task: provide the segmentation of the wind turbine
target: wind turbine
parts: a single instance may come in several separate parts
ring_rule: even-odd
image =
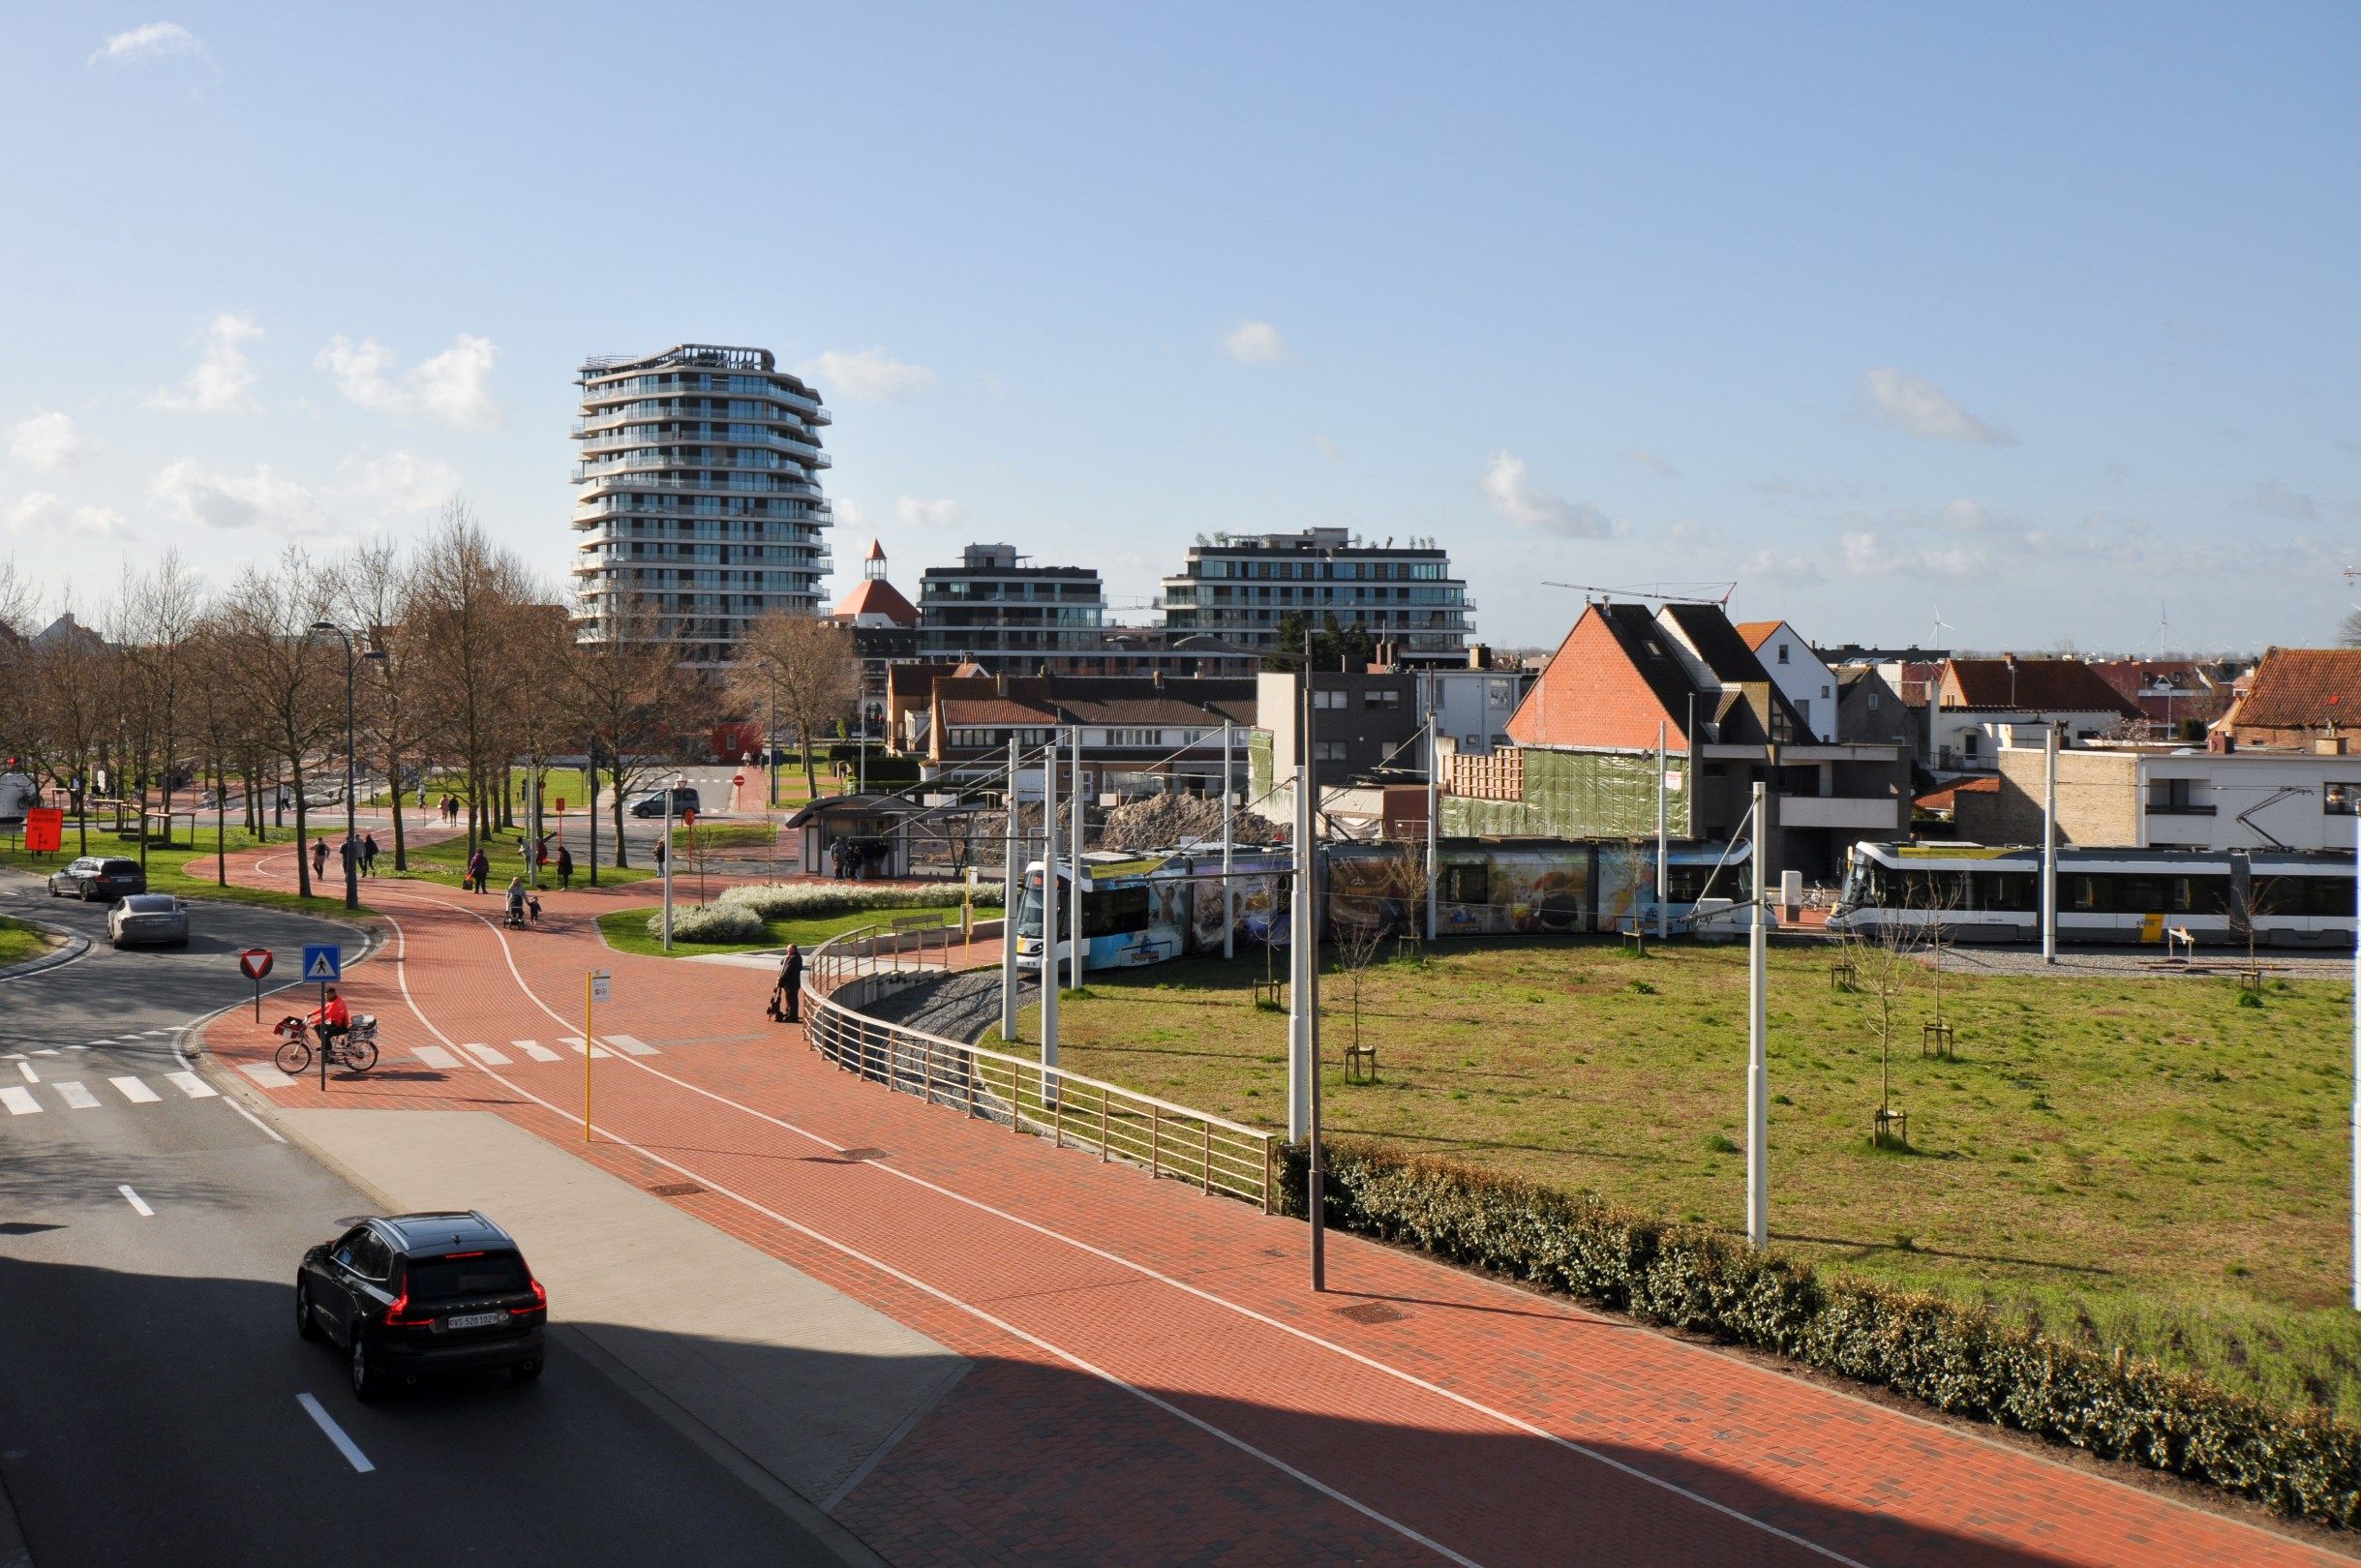
[[[1940,649],[1943,644],[1942,632],[1947,629],[1958,629],[1941,618],[1939,604],[1934,609],[1933,634],[1929,651]]]
[[[2168,603],[2160,600],[2160,618],[2157,638],[2157,656],[2161,659],[2167,653]]]

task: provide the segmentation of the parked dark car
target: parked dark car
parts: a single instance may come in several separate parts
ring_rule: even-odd
[[[47,886],[50,896],[73,896],[88,901],[105,901],[110,903],[119,898],[147,892],[146,876],[136,860],[84,856],[49,876]]]
[[[688,811],[702,811],[700,794],[694,787],[678,787],[669,792],[672,798],[671,814],[677,818]],[[661,817],[666,814],[665,792],[660,790],[643,797],[630,806],[630,815],[642,818]]]
[[[538,1377],[543,1366],[548,1298],[511,1238],[480,1212],[414,1214],[364,1221],[332,1242],[311,1248],[303,1257],[295,1285],[297,1331],[306,1340],[327,1340],[344,1349],[355,1398],[374,1401],[394,1383],[440,1373],[506,1368],[519,1382]]]
[[[124,897],[107,916],[108,933],[113,947],[118,950],[130,947],[147,945],[188,948],[190,939],[189,908],[171,895],[140,892]]]

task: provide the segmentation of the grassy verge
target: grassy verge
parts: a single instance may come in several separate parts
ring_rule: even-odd
[[[332,864],[321,895],[307,899],[293,891],[216,884],[217,860],[212,826],[207,822],[199,827],[195,852],[184,842],[169,849],[150,847],[147,863],[150,890],[182,897],[321,915],[343,915],[341,865]],[[43,877],[75,859],[76,838],[70,824],[64,842],[68,853],[52,857],[31,856],[17,850],[0,850],[0,862]],[[224,836],[224,850],[233,856],[260,847],[294,852],[292,826],[275,830],[266,844],[242,828],[228,827]],[[89,833],[90,854],[138,859],[138,845],[93,825]],[[375,914],[364,904],[360,914]]]
[[[2127,1348],[2287,1407],[2314,1405],[2361,1419],[2361,1317],[2346,1308],[2348,985],[2323,980],[2283,984],[2248,1008],[2226,980],[1946,975],[1943,1015],[1958,1031],[1955,1060],[1921,1057],[1919,1026],[1931,1002],[1923,973],[1896,1004],[1892,1103],[1910,1114],[1907,1153],[1870,1145],[1882,1079],[1873,996],[1831,988],[1827,952],[1780,949],[1771,955],[1770,1024],[1771,1227],[1778,1246],[1828,1270],[1987,1304],[2072,1342]],[[1354,1031],[1349,980],[1323,976],[1323,1074],[1329,1128],[1733,1232],[1742,1226],[1746,993],[1743,950],[1671,947],[1633,958],[1615,947],[1545,940],[1441,949],[1433,958],[1377,965],[1363,979],[1359,1031],[1379,1052],[1376,1083],[1346,1083],[1340,1063]],[[1074,1070],[1265,1127],[1284,1122],[1286,1015],[1254,1008],[1260,954],[1090,975],[1089,992],[1062,1012],[1062,1059]]]
[[[772,825],[732,823],[698,826],[694,830],[694,844],[697,850],[708,854],[724,849],[746,847],[768,848],[777,842],[778,833]],[[672,842],[677,852],[686,855],[691,849],[690,829],[677,826],[673,830]]]
[[[837,916],[801,920],[775,920],[765,922],[765,936],[761,941],[716,944],[693,944],[677,939],[671,955],[664,954],[659,939],[648,934],[647,922],[659,907],[647,907],[609,913],[598,918],[599,929],[610,947],[621,951],[650,956],[686,956],[695,954],[740,952],[776,949],[792,941],[807,950],[826,940],[910,911],[855,912]],[[998,919],[1002,912],[997,906],[977,906],[976,920]],[[949,912],[955,923],[956,906]]]
[[[36,958],[50,950],[50,941],[40,931],[23,921],[0,916],[0,968]]]

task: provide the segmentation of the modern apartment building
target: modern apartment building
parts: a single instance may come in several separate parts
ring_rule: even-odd
[[[821,578],[832,567],[825,538],[832,520],[817,475],[832,464],[820,447],[819,428],[832,422],[817,394],[797,377],[778,371],[769,349],[681,344],[651,356],[588,358],[580,370],[581,416],[573,426],[581,461],[577,465],[575,634],[584,641],[629,635],[654,621],[684,640],[696,666],[723,667],[747,622],[770,611],[817,611]]]
[[[918,648],[920,660],[974,664],[990,674],[1033,675],[1046,668],[1056,672],[1102,642],[1105,601],[1099,573],[1087,567],[1029,565],[1011,544],[971,544],[964,549],[960,565],[927,568],[920,581]]]
[[[1447,553],[1430,539],[1379,544],[1358,540],[1346,528],[1317,528],[1298,532],[1251,535],[1214,534],[1190,549],[1182,572],[1163,579],[1160,605],[1168,632],[1204,633],[1235,646],[1266,653],[1277,647],[1281,625],[1290,616],[1302,617],[1317,632],[1332,614],[1343,628],[1364,630],[1374,643],[1391,643],[1401,662],[1466,664],[1473,609],[1463,581],[1453,576]]]

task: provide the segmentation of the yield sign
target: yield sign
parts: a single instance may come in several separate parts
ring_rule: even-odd
[[[239,955],[239,966],[245,978],[257,982],[272,971],[274,956],[271,950],[258,948],[245,950]]]

